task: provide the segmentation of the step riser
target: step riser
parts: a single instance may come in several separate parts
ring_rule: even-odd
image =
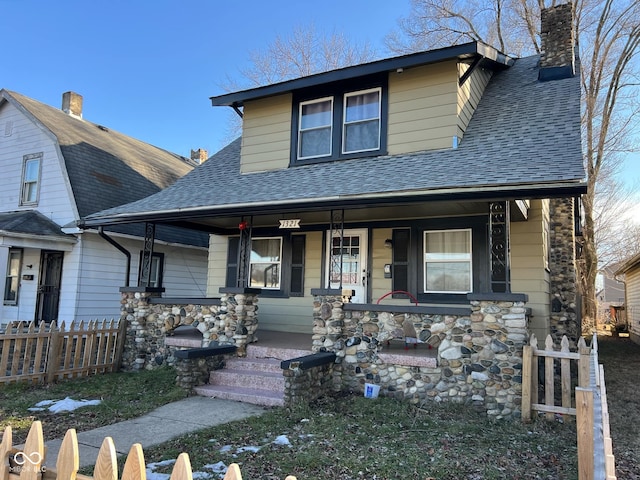
[[[247,348],[247,358],[268,358],[280,360],[287,360],[312,354],[311,349],[286,349],[274,347],[268,347],[253,345],[249,345]]]
[[[233,370],[226,370],[224,369],[211,372],[209,381],[210,385],[218,385],[233,386],[266,390],[276,392],[284,392],[285,380],[283,376],[262,375],[258,372],[239,371]]]
[[[280,366],[281,361],[279,360],[252,359],[234,357],[236,358],[227,358],[225,365],[225,369],[244,370],[255,372],[275,373],[282,375],[282,370]]]
[[[236,401],[264,406],[284,406],[284,398],[275,398],[271,396],[263,396],[258,393],[250,394],[228,391],[218,389],[214,386],[208,385],[210,386],[196,387],[195,391],[198,395],[210,397]]]

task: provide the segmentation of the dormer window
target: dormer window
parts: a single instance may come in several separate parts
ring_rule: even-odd
[[[374,155],[385,155],[386,143],[386,82],[375,79],[357,83],[357,89],[353,83],[337,85],[332,91],[325,89],[321,92],[303,92],[295,98],[293,121],[292,164],[303,164]]]
[[[380,118],[381,102],[380,87],[372,90],[345,94],[344,107],[343,142],[343,153],[351,153],[365,151],[378,150],[380,147]]]
[[[333,98],[329,97],[311,101],[300,103],[300,126],[298,138],[298,159],[313,158],[326,156],[330,156],[332,152],[332,127],[333,105]]]

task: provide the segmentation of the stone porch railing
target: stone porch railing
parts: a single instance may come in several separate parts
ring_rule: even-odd
[[[254,335],[257,328],[257,306],[259,290],[242,288],[222,288],[220,298],[161,298],[157,290],[140,287],[122,287],[121,292],[121,320],[127,320],[127,331],[123,358],[122,369],[129,370],[152,369],[164,364],[174,365],[175,359],[172,352],[176,349],[188,347],[205,347],[215,345],[235,345],[239,356],[246,354],[246,345],[254,341]],[[192,326],[202,334],[201,345],[186,344],[178,337],[172,337],[173,331],[180,326]]]
[[[438,308],[419,306],[384,306],[345,303],[341,290],[314,290],[314,325],[313,350],[334,352],[337,357],[334,369],[334,383],[337,390],[363,391],[365,382],[381,386],[381,394],[417,403],[427,400],[465,403],[486,411],[493,418],[516,417],[520,416],[521,390],[522,348],[528,336],[526,308],[527,295],[521,294],[469,294],[470,308]],[[423,355],[395,355],[384,350],[387,340],[405,337],[407,332],[414,334]]]

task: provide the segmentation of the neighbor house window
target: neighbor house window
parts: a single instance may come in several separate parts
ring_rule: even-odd
[[[153,288],[163,288],[163,282],[164,253],[153,252],[152,254],[150,266],[149,279],[146,286]],[[142,271],[143,263],[143,252],[140,252],[140,264],[138,277],[139,279],[139,285],[142,286],[144,280]]]
[[[42,153],[25,155],[23,159],[22,187],[21,190],[21,204],[34,204],[38,201]]]
[[[9,305],[15,305],[17,304],[20,285],[20,277],[22,258],[22,250],[20,249],[10,248],[9,252],[6,279],[4,298],[4,304]]]
[[[459,230],[429,231],[424,232],[424,292],[429,293],[467,293],[472,291],[472,252],[471,229]]]
[[[325,98],[317,100],[300,103],[298,146],[298,158],[302,159],[326,156],[330,156],[332,152],[332,132],[333,98]]]
[[[280,289],[281,278],[282,238],[274,237],[276,238],[253,238],[251,241],[250,264],[250,282],[249,286],[253,288]]]
[[[380,126],[381,104],[381,90],[380,88],[365,91],[345,94],[344,100],[343,129],[343,134],[342,149],[343,153],[351,153],[364,151],[377,150],[380,148]]]

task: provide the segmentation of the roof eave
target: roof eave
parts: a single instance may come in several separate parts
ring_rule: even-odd
[[[514,64],[514,59],[481,42],[470,42],[443,48],[384,59],[302,77],[251,89],[210,97],[213,106],[229,106],[242,107],[245,101],[258,99],[291,92],[328,83],[360,77],[388,71],[394,71],[400,68],[406,68],[449,60],[455,58],[460,59],[480,57],[488,61],[497,68],[506,68]]]
[[[212,205],[156,211],[151,211],[88,217],[79,222],[82,228],[131,223],[185,220],[210,216],[227,216],[280,212],[289,208],[297,211],[352,207],[360,205],[378,205],[424,201],[499,200],[535,198],[572,197],[586,193],[587,187],[585,181],[575,182],[568,181],[542,184],[526,184],[495,187],[468,187],[431,190],[405,191],[352,195],[341,195],[319,198],[298,199],[213,206]]]

